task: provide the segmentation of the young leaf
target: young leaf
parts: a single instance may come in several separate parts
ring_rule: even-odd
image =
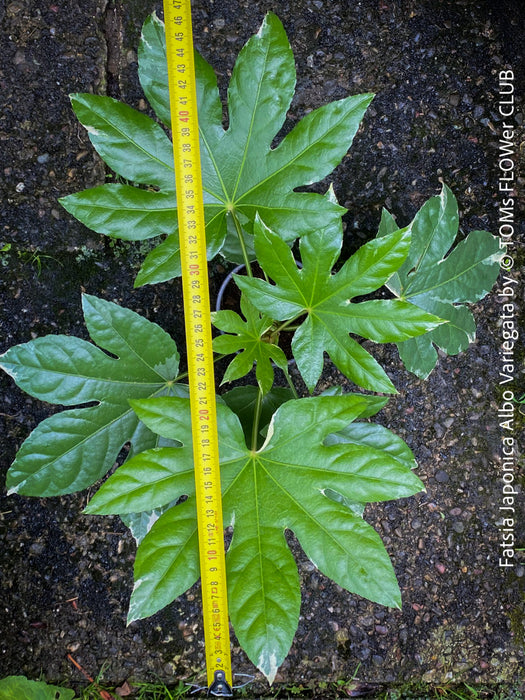
[[[18,386],[33,396],[50,403],[79,407],[58,413],[43,421],[23,443],[7,476],[7,485],[10,492],[38,496],[51,496],[69,493],[88,487],[110,469],[123,445],[130,441],[132,451],[140,451],[157,444],[157,437],[141,423],[129,405],[128,399],[149,397],[172,392],[185,394],[185,389],[172,386],[178,374],[179,356],[174,341],[159,327],[131,311],[89,295],[84,295],[82,300],[85,320],[92,339],[99,347],[80,339],[67,336],[46,336],[12,348],[0,357],[0,367],[13,377]],[[91,406],[81,406],[94,402]]]
[[[458,229],[458,209],[455,197],[447,186],[443,185],[441,195],[433,197],[425,203],[409,226],[412,235],[410,251],[404,264],[390,279],[386,285],[396,296],[448,321],[445,325],[440,326],[421,336],[398,343],[398,349],[405,366],[419,377],[426,378],[438,362],[434,344],[450,355],[454,355],[466,349],[475,338],[476,325],[473,316],[464,304],[479,301],[490,291],[499,273],[501,252],[498,238],[485,231],[473,231],[451,251]],[[378,237],[390,234],[397,229],[394,218],[384,209],[379,230]]]
[[[259,399],[260,389],[254,386],[245,385],[234,388],[220,397],[238,417],[242,426],[247,444],[252,440],[255,415],[257,403]],[[262,444],[269,424],[273,415],[280,405],[295,398],[291,388],[273,387],[262,399],[258,424],[259,428],[259,434],[258,449]]]
[[[374,300],[352,303],[351,298],[371,292],[382,286],[404,261],[410,245],[410,231],[401,230],[365,244],[345,263],[339,272],[332,274],[332,268],[338,257],[342,246],[342,225],[327,227],[303,237],[299,245],[304,268],[298,269],[285,242],[258,220],[255,226],[255,246],[258,260],[268,277],[275,281],[273,285],[263,280],[235,276],[236,282],[248,299],[263,313],[275,319],[292,321],[306,315],[293,337],[292,350],[302,376],[310,391],[315,387],[323,368],[323,351],[327,352],[340,370],[357,384],[367,389],[395,394],[395,388],[386,374],[370,354],[348,334],[354,333],[377,342],[397,342],[426,332],[442,322],[438,317],[423,311],[408,302],[396,300]]]
[[[274,14],[268,12],[258,33],[250,39],[241,52],[233,70],[228,92],[229,127],[225,130],[222,125],[222,108],[215,75],[209,65],[196,53],[196,73],[205,218],[209,257],[215,255],[224,244],[228,229],[242,228],[249,233],[257,210],[284,240],[291,241],[307,232],[337,219],[345,211],[338,204],[315,193],[295,192],[296,188],[321,180],[337,166],[350,146],[372,96],[368,94],[353,96],[323,106],[311,112],[273,149],[272,142],[284,123],[295,88],[295,70],[292,52],[282,25]],[[86,225],[101,233],[134,240],[169,234],[165,241],[147,256],[136,284],[160,282],[181,274],[171,144],[160,126],[143,114],[109,98],[85,94],[72,96],[74,108],[98,152],[115,171],[132,182],[155,187],[156,191],[118,184],[106,185],[65,197],[60,201],[66,209]],[[159,19],[153,14],[145,23],[139,52],[139,73],[144,91],[159,117],[169,126],[169,101],[164,28]],[[226,255],[235,260],[239,259],[241,248],[229,235]]]
[[[231,362],[226,371],[221,383],[231,382],[246,375],[256,362],[256,378],[262,393],[266,394],[271,390],[274,380],[273,362],[287,373],[287,359],[282,349],[272,342],[270,334],[272,323],[272,319],[260,314],[257,310],[245,297],[241,296],[241,310],[246,320],[242,319],[236,312],[225,310],[213,313],[213,323],[218,329],[229,333],[213,339],[213,348],[215,352],[225,354],[238,353]]]
[[[234,526],[233,539],[226,557],[231,619],[239,641],[252,660],[271,681],[290,648],[298,622],[300,595],[298,574],[284,536],[286,528],[294,532],[309,557],[323,573],[345,588],[384,605],[400,607],[400,595],[392,565],[377,533],[348,504],[387,500],[411,495],[423,488],[404,449],[384,431],[358,430],[336,441],[332,436],[348,429],[356,418],[376,412],[386,400],[357,394],[302,399],[281,404],[273,416],[265,443],[255,453],[247,447],[241,423],[225,404],[217,405],[222,490],[225,522]],[[130,620],[149,615],[167,604],[195,580],[198,569],[189,552],[197,529],[193,498],[194,484],[186,476],[193,466],[188,449],[186,462],[182,458],[189,443],[189,401],[181,398],[160,398],[132,402],[143,423],[165,435],[174,435],[184,446],[170,449],[182,457],[163,461],[158,465],[175,487],[161,491],[156,480],[151,484],[149,469],[139,470],[136,477],[143,487],[133,489],[137,496],[122,493],[127,509],[153,508],[180,494],[183,481],[189,500],[164,512],[140,545]],[[128,488],[128,464],[120,468],[100,490],[100,494],[124,470],[123,492]],[[159,452],[150,450],[148,458],[154,461]],[[120,505],[113,499],[112,512],[118,512]],[[144,496],[149,488],[151,498],[146,502]]]

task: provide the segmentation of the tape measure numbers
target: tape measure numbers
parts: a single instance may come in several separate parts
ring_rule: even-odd
[[[200,159],[193,43],[190,0],[164,0],[164,12],[177,198],[188,365],[195,474],[207,677],[210,695],[231,696],[232,678],[221,495],[215,389],[203,198]]]

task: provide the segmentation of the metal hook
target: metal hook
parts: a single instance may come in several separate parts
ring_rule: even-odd
[[[235,677],[244,677],[248,679],[244,682],[231,688],[230,687],[227,682],[223,671],[216,671],[213,683],[208,689],[206,686],[199,686],[195,684],[186,684],[190,687],[193,687],[191,694],[206,690],[208,694],[214,697],[233,697],[233,691],[244,687],[254,681],[254,676],[250,674],[238,673],[234,674]]]
[[[232,697],[233,693],[232,689],[226,681],[226,677],[224,671],[216,670],[214,676],[214,681],[210,686],[208,690],[208,695],[216,697]]]

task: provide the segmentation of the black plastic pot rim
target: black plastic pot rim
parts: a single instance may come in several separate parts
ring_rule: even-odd
[[[217,296],[215,310],[220,312],[222,307],[222,302],[227,287],[232,280],[234,275],[246,268],[246,264],[242,263],[234,268],[225,278],[222,283],[219,289]],[[293,359],[288,360],[288,366],[290,367],[295,365],[296,363],[295,359],[291,358]],[[302,262],[295,260],[296,263],[299,268],[302,268]],[[220,335],[224,334],[225,331],[219,330]],[[275,363],[271,362],[274,368],[276,367]]]
[[[233,279],[233,275],[238,273],[246,267],[245,263],[241,263],[234,268],[225,278],[220,286],[216,301],[216,306],[215,310],[220,311],[222,307],[222,302],[226,289],[228,285]],[[296,264],[298,268],[302,268],[302,262],[295,260]]]

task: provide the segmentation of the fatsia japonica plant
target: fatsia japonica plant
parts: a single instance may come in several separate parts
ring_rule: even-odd
[[[220,334],[213,341],[217,356],[233,355],[221,382],[230,385],[255,370],[255,384],[230,387],[217,400],[224,524],[234,529],[226,556],[231,619],[237,639],[253,662],[272,682],[294,639],[300,612],[300,578],[285,534],[292,531],[307,557],[327,576],[349,591],[391,608],[402,606],[393,565],[377,533],[363,517],[366,504],[410,496],[423,489],[412,452],[399,436],[371,421],[396,390],[389,376],[360,340],[396,344],[408,369],[426,377],[437,362],[436,346],[451,355],[465,349],[475,336],[475,322],[465,304],[479,300],[491,289],[499,269],[499,243],[489,232],[473,232],[452,249],[459,228],[456,199],[446,186],[420,209],[412,223],[401,229],[385,210],[376,236],[345,261],[340,259],[343,240],[342,209],[331,188],[325,195],[294,190],[325,178],[346,154],[373,95],[351,96],[311,111],[275,145],[294,92],[295,74],[292,52],[280,21],[271,12],[238,56],[228,90],[228,128],[223,128],[222,106],[213,69],[196,53],[196,69],[208,253],[246,264],[246,274],[234,277],[241,293],[239,310],[219,310],[212,318]],[[144,618],[163,608],[198,581],[199,568],[190,408],[176,344],[159,326],[113,303],[85,293],[82,304],[92,343],[67,336],[46,336],[9,349],[0,358],[0,364],[26,392],[44,401],[71,407],[44,420],[23,443],[6,478],[9,492],[32,496],[56,496],[99,485],[85,512],[120,515],[138,541],[128,621]],[[164,26],[154,14],[144,24],[139,51],[139,77],[159,122],[107,96],[72,95],[73,107],[100,156],[125,182],[107,184],[62,198],[63,207],[94,231],[129,240],[162,239],[146,258],[135,284],[164,282],[180,274],[172,147],[165,128],[170,122]],[[357,388],[352,394],[333,388],[315,395],[326,355]],[[281,347],[284,333],[292,334],[291,349],[295,370]],[[130,448],[124,464],[113,469],[122,446]],[[257,260],[263,277],[254,276],[252,261]],[[290,250],[296,240],[301,267]]]

